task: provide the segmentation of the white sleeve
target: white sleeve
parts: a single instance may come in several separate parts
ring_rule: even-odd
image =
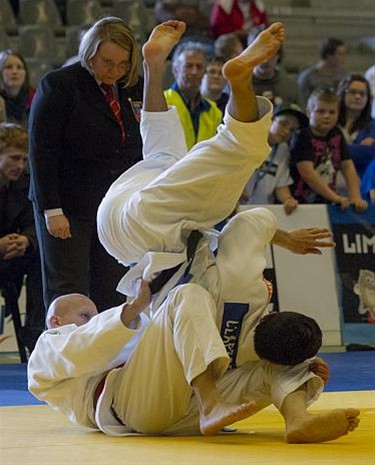
[[[112,364],[123,349],[136,336],[140,334],[148,323],[147,317],[143,316],[138,329],[132,330],[124,326],[121,320],[122,305],[101,313],[82,326],[68,325],[59,328],[46,331],[40,337],[35,348],[30,357],[28,368],[29,377],[41,377],[44,381],[49,380],[54,383],[65,379],[100,373],[104,370],[113,368]]]
[[[277,229],[277,225],[276,218],[272,212],[265,208],[256,208],[244,211],[234,216],[225,227],[219,239],[218,253],[216,261],[219,273],[222,292],[228,299],[231,296],[245,296],[249,294],[248,290],[253,287],[255,282],[262,279],[263,273],[266,263],[265,252],[265,248],[271,241]]]

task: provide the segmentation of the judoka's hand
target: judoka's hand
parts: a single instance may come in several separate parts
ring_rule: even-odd
[[[335,243],[331,240],[332,234],[327,228],[306,228],[304,229],[299,229],[288,232],[278,229],[275,234],[271,242],[273,244],[278,245],[289,250],[294,253],[299,254],[313,254],[322,255],[320,248],[331,248],[335,247]]]
[[[150,287],[148,282],[140,279],[137,285],[137,290],[136,295],[134,299],[131,303],[126,303],[123,307],[121,315],[121,319],[123,324],[127,327],[132,327],[136,324],[138,324],[139,318],[140,313],[147,308],[151,301],[151,292]]]
[[[330,374],[330,370],[328,365],[324,360],[319,357],[316,357],[313,362],[309,365],[309,367],[311,371],[322,379],[324,383],[324,385],[327,385],[329,380]]]
[[[143,311],[150,304],[151,300],[151,292],[149,282],[146,281],[142,279],[140,279],[137,284],[136,295],[135,299],[133,300],[132,304],[135,305]]]

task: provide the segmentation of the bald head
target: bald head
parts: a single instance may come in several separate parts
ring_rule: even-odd
[[[50,305],[47,313],[46,324],[48,329],[55,328],[69,324],[76,324],[77,326],[81,326],[89,321],[94,316],[98,314],[97,309],[93,301],[86,296],[80,294],[74,293],[58,297]]]

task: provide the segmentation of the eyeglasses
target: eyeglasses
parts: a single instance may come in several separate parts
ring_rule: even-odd
[[[363,98],[366,97],[367,97],[367,92],[364,90],[348,89],[344,92],[352,96],[358,95]]]

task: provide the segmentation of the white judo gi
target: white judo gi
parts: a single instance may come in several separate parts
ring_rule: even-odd
[[[286,395],[306,382],[308,405],[318,396],[323,386],[322,380],[310,372],[307,361],[294,367],[281,366],[258,360],[253,348],[253,330],[266,309],[270,296],[270,287],[262,275],[265,264],[264,250],[276,231],[275,216],[267,209],[256,209],[235,215],[220,234],[216,258],[212,253],[206,240],[199,246],[191,270],[191,282],[171,290],[183,269],[167,284],[168,291],[154,308],[153,318],[147,326],[145,315],[142,321],[144,330],[130,356],[119,355],[120,345],[111,340],[111,325],[115,334],[122,335],[124,345],[131,330],[119,328],[117,310],[110,310],[92,320],[101,319],[98,324],[89,322],[86,331],[93,329],[91,343],[96,349],[92,353],[88,344],[82,347],[76,334],[86,330],[71,325],[67,329],[47,331],[39,340],[29,362],[29,389],[38,397],[69,416],[72,420],[89,427],[96,427],[110,435],[122,435],[134,432],[150,434],[199,434],[198,410],[190,383],[210,365],[219,389],[228,402],[238,403],[256,399],[260,409],[273,402],[279,409]],[[171,166],[176,141],[178,149],[177,158],[184,156],[180,124],[174,110],[163,113],[143,113],[142,122],[143,135],[152,130],[151,142],[145,140],[146,159],[123,175],[111,188],[99,210],[98,219],[100,236],[107,249],[123,263],[138,262],[124,287],[131,291],[133,282],[142,275],[146,280],[157,271],[182,263],[186,260],[185,244],[189,231],[196,228],[209,227],[230,214],[251,171],[263,161],[269,149],[265,142],[270,115],[263,116],[269,104],[264,100],[259,102],[261,119],[254,123],[240,123],[226,115],[227,127],[221,127],[213,142],[202,143],[175,165]],[[100,379],[100,364],[89,358],[105,352],[101,374],[127,359],[125,367],[110,370],[94,414],[93,393]],[[171,139],[178,136],[168,150],[167,125]],[[155,176],[163,170],[159,161],[165,162],[166,171],[154,181]],[[104,335],[99,330],[100,324],[104,324]],[[81,359],[86,361],[86,367],[80,367]],[[252,146],[260,146],[253,154]],[[158,160],[160,146],[164,150]],[[79,348],[77,357],[74,345]],[[56,335],[61,342],[55,343]]]
[[[146,280],[151,280],[158,271],[172,267],[186,260],[186,241],[190,231],[195,229],[204,230],[213,226],[229,216],[233,211],[246,183],[254,170],[264,161],[270,150],[267,139],[271,118],[271,103],[266,99],[258,96],[259,120],[250,124],[235,120],[227,113],[224,118],[225,124],[219,126],[217,135],[207,141],[199,143],[185,156],[187,152],[183,130],[176,108],[171,108],[166,112],[142,112],[141,127],[144,160],[128,170],[113,183],[98,209],[97,221],[99,239],[108,252],[125,265],[136,265],[124,278],[118,289],[128,295],[134,295],[134,283],[141,275]]]
[[[108,435],[124,435],[132,433],[176,435],[200,434],[198,409],[190,383],[210,365],[218,388],[228,402],[239,403],[255,400],[260,410],[271,403],[280,408],[286,396],[307,382],[307,404],[313,403],[323,388],[323,381],[311,372],[307,361],[295,366],[283,366],[258,360],[252,346],[252,330],[267,307],[268,289],[262,277],[264,262],[264,247],[267,240],[267,229],[272,231],[275,226],[273,217],[264,209],[256,209],[249,215],[240,214],[231,220],[220,244],[217,264],[210,266],[202,276],[202,281],[208,288],[192,283],[178,286],[170,292],[151,321],[143,314],[140,330],[131,330],[121,325],[119,307],[97,315],[88,323],[80,327],[73,325],[47,331],[40,337],[29,361],[28,372],[29,390],[37,397],[68,416],[72,421],[91,428],[99,429]],[[220,287],[221,280],[225,281],[234,270],[225,266],[229,246],[237,227],[250,235],[251,247],[239,247],[235,252],[245,254],[250,263],[249,287],[239,303],[248,310],[241,321],[226,319],[227,325],[219,331],[217,322],[228,304],[237,303],[237,292],[242,293],[242,285]],[[104,387],[94,412],[94,392],[103,375],[109,370]],[[133,345],[123,350],[123,345],[130,341]],[[126,361],[122,368],[113,368]],[[231,360],[225,347],[230,348]],[[235,367],[228,370],[230,364]]]

